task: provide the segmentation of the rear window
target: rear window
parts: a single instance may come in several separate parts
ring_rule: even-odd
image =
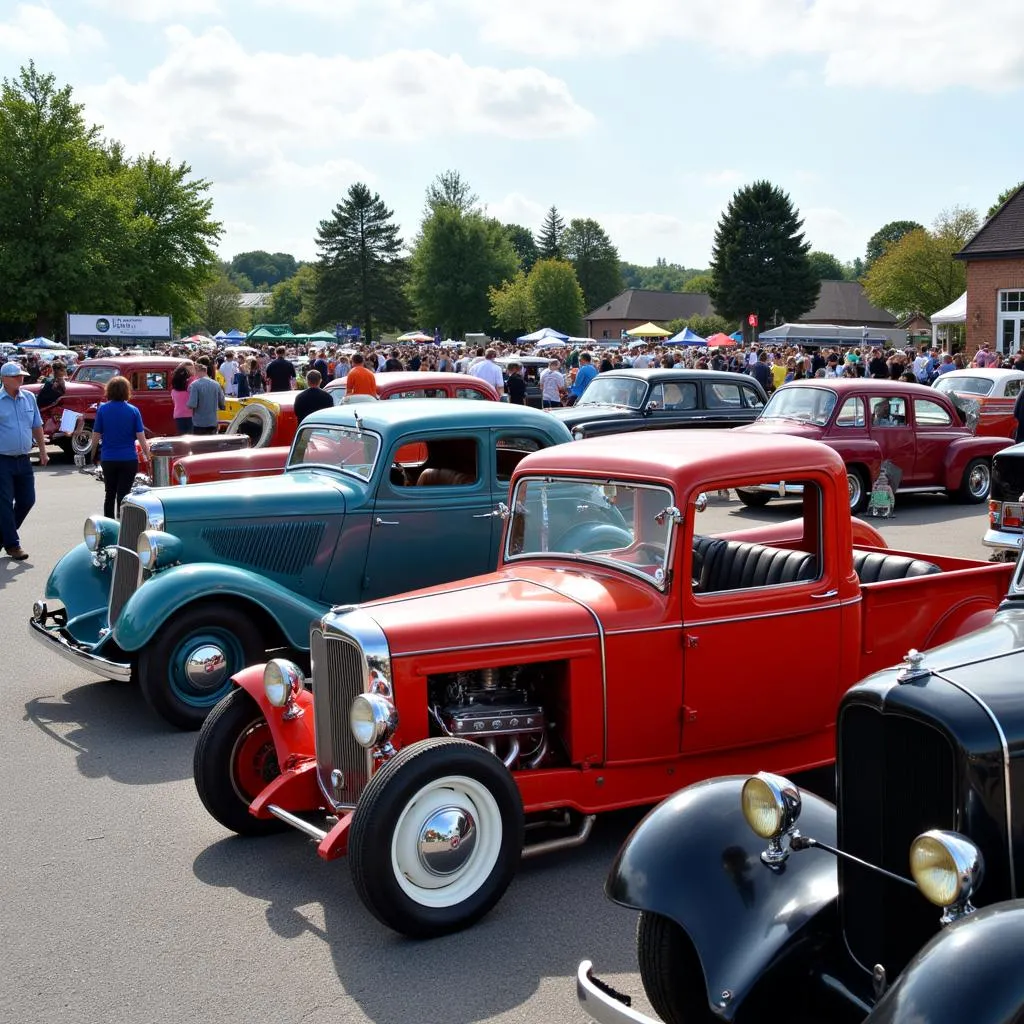
[[[72,379],[81,382],[88,382],[104,384],[118,374],[117,368],[110,366],[81,366],[75,372]]]

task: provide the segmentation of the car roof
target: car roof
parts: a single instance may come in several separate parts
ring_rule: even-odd
[[[683,485],[693,481],[713,481],[723,475],[749,471],[768,479],[793,478],[794,472],[825,468],[845,480],[845,469],[842,459],[833,449],[816,441],[790,435],[762,435],[752,445],[750,436],[730,429],[668,430],[645,432],[642,445],[632,433],[615,434],[576,441],[566,448],[546,449],[529,455],[517,466],[517,472],[569,474],[575,472],[600,478],[635,477]]]
[[[540,428],[553,439],[569,440],[572,436],[565,425],[545,412],[526,406],[466,399],[440,400],[426,398],[344,405],[316,412],[303,420],[303,426],[315,423],[322,425],[353,426],[357,415],[364,428],[384,433],[409,430],[499,428],[518,426]]]
[[[159,356],[109,356],[83,360],[76,364],[76,369],[95,366],[111,366],[132,369],[145,367],[159,369],[168,369],[172,370],[182,363],[188,361],[184,358]]]
[[[472,382],[469,386],[474,388],[479,384],[481,390],[493,392],[493,388],[481,379],[469,375],[450,372],[428,371],[396,371],[375,373],[378,389],[384,386],[401,388],[416,385],[425,387],[442,383],[450,383],[464,385],[467,381]],[[328,383],[327,390],[338,390],[344,388],[344,378],[335,378]]]
[[[866,378],[813,378],[789,382],[777,389],[776,394],[784,390],[809,387],[833,390],[838,394],[857,393],[868,391],[879,394],[890,394],[897,395],[909,392],[934,398],[937,392],[931,387],[922,384],[886,379]]]
[[[969,377],[977,377],[994,380],[999,380],[1024,377],[1024,371],[1006,368],[966,368],[962,370],[950,371],[938,377],[937,382],[948,378],[957,379]]]
[[[598,379],[617,378],[641,379],[648,382],[666,380],[670,381],[699,379],[722,383],[727,382],[753,384],[757,386],[756,380],[750,375],[726,371],[666,368],[632,368],[624,367],[601,373]]]

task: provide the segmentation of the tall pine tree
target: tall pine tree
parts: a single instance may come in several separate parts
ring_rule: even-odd
[[[334,320],[356,323],[360,326],[366,341],[371,341],[374,321],[390,327],[404,325],[410,316],[405,290],[408,273],[407,261],[400,256],[402,241],[393,213],[376,193],[372,194],[364,183],[355,183],[350,187],[344,200],[334,208],[331,219],[320,222],[318,233],[318,267],[315,307],[319,323]]]
[[[745,320],[750,313],[759,314],[761,323],[777,314],[786,320],[795,320],[812,308],[817,300],[820,284],[808,258],[810,247],[801,230],[803,224],[786,193],[767,181],[758,181],[737,191],[718,224],[712,253],[710,297],[717,313],[729,320],[742,320],[745,332],[750,332]]]
[[[563,259],[562,239],[565,229],[565,222],[553,204],[547,214],[537,239],[537,247],[539,259]]]

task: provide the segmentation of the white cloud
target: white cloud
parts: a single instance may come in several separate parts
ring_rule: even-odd
[[[813,250],[829,252],[842,261],[848,261],[862,254],[865,242],[870,232],[866,233],[864,225],[855,223],[843,212],[831,207],[810,206],[798,210],[804,221],[804,235]]]
[[[573,99],[564,81],[532,68],[504,70],[467,64],[459,55],[443,56],[431,51],[402,50],[365,58],[247,51],[224,27],[211,28],[197,35],[178,25],[165,29],[168,55],[137,82],[119,75],[102,84],[82,88],[81,97],[109,134],[123,141],[130,152],[156,151],[170,156],[216,151],[228,177],[248,177],[254,168],[287,152],[304,154],[303,164],[315,163],[321,154],[333,155],[360,139],[396,140],[410,146],[428,139],[477,134],[529,139],[577,134],[589,127],[594,117]]]
[[[821,60],[826,83],[934,92],[953,84],[966,84],[989,91],[1004,91],[1024,85],[1024,6],[999,0],[933,0],[925,5],[918,0],[600,0],[445,0],[478,23],[482,40],[497,47],[554,57],[579,57],[613,48],[618,55],[662,43],[689,41],[710,46],[731,61],[798,55]]]
[[[712,187],[723,187],[734,188],[746,179],[743,172],[732,168],[725,168],[721,169],[705,171],[696,176],[703,183]]]
[[[48,57],[97,49],[103,45],[103,35],[91,26],[80,24],[73,28],[54,13],[49,7],[24,4],[20,4],[15,7],[9,20],[0,21],[0,51],[7,51],[26,58]]]
[[[183,21],[198,16],[219,16],[222,12],[222,8],[218,0],[89,0],[90,6],[117,18],[147,23],[154,23],[166,21]]]

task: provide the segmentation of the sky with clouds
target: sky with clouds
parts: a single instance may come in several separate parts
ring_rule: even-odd
[[[593,216],[606,228],[625,260],[651,264],[657,257],[699,268],[708,264],[715,224],[737,187],[764,177],[790,193],[812,246],[848,260],[863,253],[868,236],[891,219],[913,219],[929,225],[941,210],[959,203],[984,212],[1000,191],[1024,178],[1024,149],[1019,126],[1024,74],[1024,4],[995,0],[525,0],[0,0],[0,75],[11,78],[28,59],[71,86],[90,119],[129,150],[189,162],[195,174],[211,181],[216,216],[225,226],[221,254],[261,248],[314,259],[316,229],[354,181],[366,181],[395,211],[407,240],[417,232],[426,185],[438,172],[454,167],[466,178],[492,215],[537,229],[552,203],[568,218]]]

